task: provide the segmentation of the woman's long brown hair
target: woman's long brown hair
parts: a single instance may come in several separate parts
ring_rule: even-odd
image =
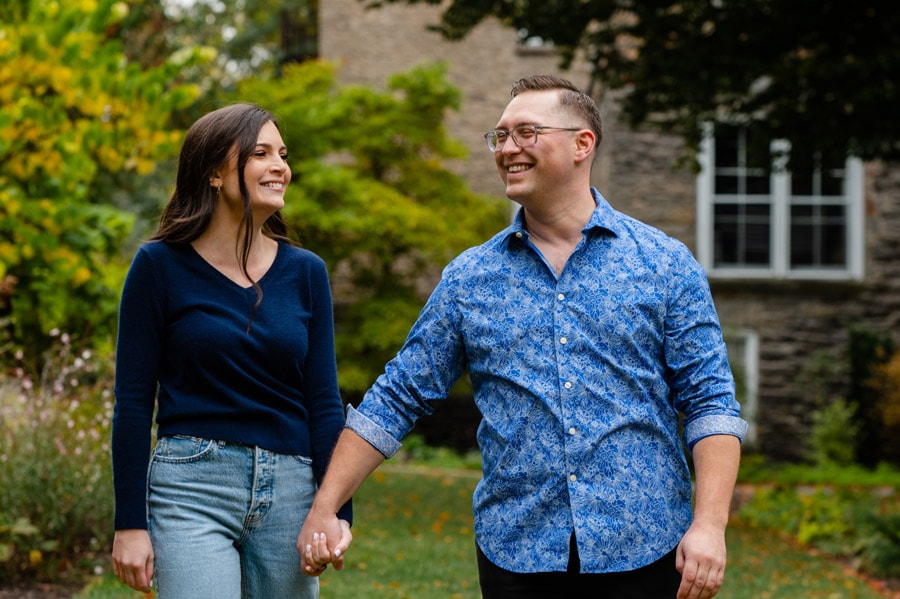
[[[211,186],[210,181],[215,172],[227,164],[233,148],[237,148],[237,172],[244,209],[242,231],[236,242],[236,251],[240,259],[241,271],[251,283],[257,294],[257,300],[250,315],[247,328],[248,333],[253,317],[262,299],[262,291],[258,284],[249,274],[247,268],[253,237],[253,222],[249,196],[243,174],[245,165],[256,146],[261,127],[270,121],[280,128],[273,114],[251,103],[237,103],[208,113],[196,121],[186,134],[180,153],[174,192],[162,212],[158,228],[150,240],[159,240],[171,243],[190,243],[201,235],[209,225],[216,205],[218,191]],[[287,227],[281,211],[277,211],[263,223],[262,232],[271,238],[291,243],[287,235]]]

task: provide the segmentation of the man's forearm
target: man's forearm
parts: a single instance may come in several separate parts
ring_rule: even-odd
[[[327,471],[320,488],[317,492],[313,505],[313,510],[335,514],[352,496],[364,481],[386,458],[368,442],[350,429],[344,429],[332,453]]]
[[[699,440],[693,447],[693,458],[697,488],[694,512],[694,520],[720,526],[724,529],[727,524],[740,462],[740,441],[732,435],[712,435]]]
[[[297,548],[301,556],[301,571],[308,576],[319,576],[331,562],[338,571],[344,567],[344,554],[352,539],[347,522],[338,520],[337,512],[349,500],[369,474],[384,460],[384,456],[370,444],[350,429],[344,429],[333,451],[326,474],[298,535]]]

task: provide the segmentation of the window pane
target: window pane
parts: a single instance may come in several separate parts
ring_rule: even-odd
[[[793,205],[791,209],[792,222],[797,223],[802,219],[805,222],[809,222],[813,215],[813,211],[814,207],[811,205]]]
[[[736,222],[736,218],[742,206],[735,204],[727,204],[721,203],[715,205],[715,213],[716,221]]]
[[[768,195],[770,192],[770,178],[767,172],[767,174],[759,176],[747,176],[746,180],[747,190],[747,194],[758,195]]]
[[[770,228],[767,222],[766,224],[749,224],[746,229],[747,241],[744,257],[744,263],[755,265],[769,265]]]
[[[715,178],[715,186],[714,193],[719,194],[726,194],[730,195],[737,194],[739,189],[738,186],[738,177],[731,175],[717,175]]]
[[[815,249],[814,251],[813,226],[797,224],[791,227],[791,267],[813,266],[814,262]]]
[[[743,206],[744,212],[747,215],[757,222],[768,224],[771,208],[769,204],[747,204]]]
[[[738,228],[735,223],[716,222],[714,233],[714,266],[734,265],[738,264]]]
[[[790,264],[792,268],[805,267],[842,267],[846,265],[846,228],[847,224],[846,207],[841,205],[794,205],[791,209],[790,248]]]
[[[844,205],[827,205],[819,207],[826,222],[837,223],[844,223],[846,220],[846,215],[847,207]]]
[[[770,261],[770,206],[766,204],[717,204],[714,209],[714,266],[767,266]]]
[[[847,261],[846,248],[846,227],[843,225],[827,225],[823,227],[822,236],[822,245],[821,264],[824,266],[845,266]]]

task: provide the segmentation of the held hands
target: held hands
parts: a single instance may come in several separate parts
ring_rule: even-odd
[[[336,571],[344,568],[344,554],[352,541],[349,522],[345,520],[339,520],[333,515],[327,523],[320,520],[312,521],[312,513],[308,517],[298,537],[297,548],[301,556],[301,570],[303,574],[314,577],[320,575],[326,570],[329,563],[333,564]],[[317,529],[324,532],[308,532]]]
[[[150,592],[154,569],[154,556],[148,531],[140,529],[117,530],[114,537],[112,557],[114,574],[131,588],[146,593]]]

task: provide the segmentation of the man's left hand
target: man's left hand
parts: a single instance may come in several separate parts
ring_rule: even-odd
[[[682,539],[676,551],[676,567],[682,575],[681,585],[678,590],[677,599],[709,599],[717,594],[723,583],[726,561],[726,548],[724,530],[716,526],[694,522]]]

